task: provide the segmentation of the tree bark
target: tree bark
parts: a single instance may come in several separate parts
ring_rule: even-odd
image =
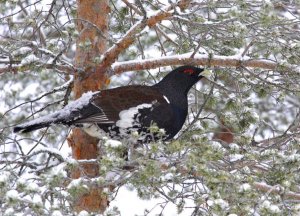
[[[81,68],[85,71],[83,73],[77,72],[75,74],[74,86],[73,90],[76,98],[79,98],[84,92],[91,91],[96,91],[104,87],[108,79],[105,72],[105,69],[97,71],[95,59],[106,51],[106,43],[105,36],[107,35],[108,25],[108,14],[110,10],[107,0],[77,0],[78,9],[77,14],[77,29],[79,33],[77,44],[75,60],[76,68]],[[72,149],[72,155],[74,159],[94,159],[100,156],[100,151],[97,145],[99,140],[90,136],[77,127],[68,138],[68,142]],[[91,212],[103,212],[108,205],[107,197],[102,192],[102,188],[92,186],[89,190],[89,192],[78,197],[73,203],[74,209],[78,212],[84,210]],[[98,165],[92,164],[81,165],[80,169],[73,170],[71,174],[71,178],[78,178],[84,176],[90,177],[91,178],[99,175],[99,169]]]

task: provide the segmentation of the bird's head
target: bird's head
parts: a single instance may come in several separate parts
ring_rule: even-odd
[[[192,66],[187,65],[176,68],[164,77],[162,81],[156,85],[161,87],[159,88],[166,89],[170,88],[174,89],[178,92],[182,92],[186,95],[189,90],[189,89],[203,77],[202,72],[204,72],[204,68],[199,68]]]
[[[176,68],[172,71],[166,76],[164,78],[162,81],[166,84],[171,83],[178,88],[182,87],[188,91],[189,89],[203,77],[201,73],[205,70],[202,68],[198,68],[193,66],[187,65]]]
[[[204,70],[203,68],[198,68],[193,66],[185,65],[187,66],[182,66],[177,68],[170,73],[172,73],[179,78],[183,79],[188,80],[195,83],[204,76],[201,75]]]

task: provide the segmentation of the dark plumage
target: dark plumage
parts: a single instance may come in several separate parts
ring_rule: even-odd
[[[81,127],[92,136],[98,137],[102,136],[101,131],[108,133],[111,137],[117,139],[126,138],[128,134],[136,130],[141,136],[140,140],[146,142],[151,138],[157,139],[159,135],[155,134],[149,135],[149,128],[152,124],[156,124],[159,128],[164,129],[165,134],[162,138],[166,140],[174,137],[182,127],[186,118],[188,110],[187,94],[190,89],[198,80],[202,78],[201,73],[203,69],[190,66],[182,66],[172,71],[167,75],[158,83],[152,86],[146,86],[136,85],[120,87],[91,93],[87,93],[77,100],[71,103],[61,110],[14,127],[14,132],[20,132],[24,133],[32,131],[55,124],[61,124]]]

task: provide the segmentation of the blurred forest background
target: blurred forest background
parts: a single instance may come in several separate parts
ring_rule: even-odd
[[[176,209],[176,215],[300,215],[300,141],[299,137],[300,127],[300,2],[296,0],[271,1],[267,0],[248,1],[244,0],[93,0],[89,1],[37,0],[16,0],[0,2],[0,215],[73,215],[78,211],[82,215],[101,213],[105,215],[130,215],[111,205],[118,196],[120,188],[136,191],[138,199],[157,201],[152,208],[146,208],[142,215],[169,215],[170,208]],[[200,81],[189,93],[189,116],[181,132],[169,143],[158,142],[138,147],[139,157],[132,161],[125,161],[120,154],[122,146],[107,138],[100,141],[92,141],[99,154],[86,157],[76,156],[73,144],[79,132],[63,126],[55,126],[24,135],[12,134],[12,127],[21,122],[55,111],[86,91],[135,84],[153,85],[176,66],[191,64],[211,70],[211,77]],[[94,164],[98,171],[88,176],[87,164]],[[122,168],[127,165],[132,167],[128,170]],[[95,74],[86,79],[88,73]],[[90,142],[82,147],[89,148]],[[90,199],[100,201],[94,204]]]

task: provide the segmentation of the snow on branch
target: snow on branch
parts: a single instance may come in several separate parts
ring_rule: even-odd
[[[240,58],[241,57],[236,55],[232,56],[224,56],[201,54],[195,55],[192,59],[189,54],[181,54],[183,55],[178,55],[147,59],[143,60],[136,60],[121,62],[114,63],[112,66],[113,71],[117,74],[128,71],[140,70],[151,69],[164,66],[181,65],[185,65],[189,64],[194,65],[209,66],[232,67],[238,68],[242,66],[245,67],[266,69],[270,70],[283,69],[296,70],[300,70],[298,66],[292,65],[284,65],[274,61],[262,59],[251,59],[250,57],[246,57]]]
[[[282,195],[290,199],[299,200],[300,200],[300,193],[297,193],[289,191],[285,191],[284,187],[283,187],[279,185],[272,186],[265,184],[267,183],[254,182],[253,184],[256,189],[260,191],[265,192],[269,194],[271,193],[273,194],[277,194]]]
[[[4,74],[5,73],[11,72],[15,73],[20,72],[30,72],[32,67],[33,67],[32,64],[33,63],[35,62],[28,62],[30,63],[15,65],[11,65],[3,67],[0,67],[0,75]],[[71,67],[67,65],[49,64],[47,63],[37,63],[39,64],[38,67],[46,69],[51,69],[66,73],[67,74],[73,74],[78,71],[80,71],[80,70],[73,67]],[[10,64],[10,62],[7,62],[7,64]]]

